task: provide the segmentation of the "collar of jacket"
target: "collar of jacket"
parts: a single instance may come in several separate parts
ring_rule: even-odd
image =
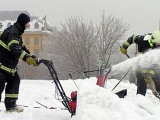
[[[14,24],[16,27],[18,31],[18,34],[21,36],[24,32],[24,30],[18,22],[14,23]]]

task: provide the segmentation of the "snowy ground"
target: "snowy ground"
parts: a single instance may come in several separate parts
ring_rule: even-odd
[[[147,91],[147,95],[145,97],[140,95],[136,95],[136,86],[132,84],[123,82],[119,84],[115,91],[111,92],[111,89],[117,84],[118,80],[108,80],[106,85],[106,89],[96,86],[96,78],[92,78],[88,79],[80,80],[75,80],[76,84],[79,86],[78,95],[77,111],[77,115],[71,118],[69,112],[66,110],[61,110],[61,108],[64,108],[60,102],[55,99],[54,92],[55,87],[53,82],[52,84],[51,81],[43,80],[21,80],[20,93],[18,103],[20,105],[30,106],[25,108],[24,113],[5,113],[4,105],[2,102],[0,105],[0,120],[107,120],[146,120],[159,120],[160,110],[160,101],[152,95],[150,90]],[[62,85],[68,96],[69,96],[71,91],[78,90],[72,80],[67,80],[65,81],[61,81]],[[118,98],[114,93],[121,90],[126,88],[128,91],[128,95],[123,99]],[[49,107],[56,107],[56,109],[47,109],[43,107],[36,103],[37,101]],[[40,108],[33,108],[35,107],[42,107]],[[4,98],[4,93],[3,96]]]

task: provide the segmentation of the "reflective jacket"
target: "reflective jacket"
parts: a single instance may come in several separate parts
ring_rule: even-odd
[[[143,35],[134,35],[128,38],[128,39],[123,45],[123,46],[126,50],[130,45],[134,43],[137,44],[138,48],[138,52],[142,52],[143,53],[147,51],[147,50],[151,48],[155,48],[156,47],[155,43],[152,43],[151,39],[145,40],[144,39],[145,36]]]
[[[5,29],[0,38],[0,69],[8,72],[14,74],[16,70],[16,67],[18,63],[19,59],[21,59],[25,61],[26,61],[26,59],[29,55],[30,53],[23,44],[21,35],[25,32],[24,31],[20,25],[20,24],[16,22],[17,23],[15,23],[9,27]]]

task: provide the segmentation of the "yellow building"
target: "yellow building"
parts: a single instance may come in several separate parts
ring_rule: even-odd
[[[4,30],[4,29],[11,25],[15,23],[19,14],[24,13],[30,16],[31,19],[30,24],[30,28],[25,31],[22,37],[24,43],[30,52],[38,56],[39,54],[39,52],[43,51],[43,41],[47,39],[46,37],[52,32],[52,27],[50,26],[49,25],[46,20],[46,16],[44,17],[39,17],[33,16],[27,11],[0,11],[0,35]]]
[[[36,54],[34,55],[38,55],[43,49],[42,41],[45,40],[45,34],[40,32],[24,32],[26,33],[22,36],[23,42],[26,46],[27,48],[30,52]]]

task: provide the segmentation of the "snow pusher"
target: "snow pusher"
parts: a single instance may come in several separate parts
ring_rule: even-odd
[[[54,83],[55,83],[55,85],[58,91],[57,94],[58,98],[57,98],[61,103],[62,101],[62,105],[63,104],[66,109],[67,107],[67,109],[71,114],[71,116],[75,114],[75,111],[72,110],[69,104],[71,104],[71,101],[73,104],[71,105],[76,107],[74,103],[72,101],[73,101],[72,98],[67,97],[66,93],[65,93],[63,88],[57,75],[57,73],[55,69],[52,61],[51,60],[49,61],[50,60],[41,59],[39,60],[38,61],[39,64],[42,63],[48,67],[50,73]]]
[[[71,98],[68,97],[64,91],[59,79],[57,75],[57,73],[55,69],[52,61],[50,60],[41,59],[37,61],[39,62],[37,63],[41,64],[42,63],[47,66],[48,69],[50,73],[54,83],[55,83],[55,85],[58,91],[57,94],[57,96],[60,96],[61,98],[58,97],[57,99],[63,104],[66,109],[67,107],[67,109],[71,114],[71,118],[74,114],[75,116],[77,104],[77,91],[75,91],[71,92]],[[100,71],[100,74],[98,75],[97,82],[96,84],[101,87],[105,87],[105,82],[107,79],[107,77],[110,71],[111,71],[111,67],[107,67],[104,69],[89,71],[84,72],[84,73],[89,72]],[[114,94],[116,94],[121,98],[125,98],[123,97],[127,95],[127,90],[125,89],[120,91],[116,93]]]

